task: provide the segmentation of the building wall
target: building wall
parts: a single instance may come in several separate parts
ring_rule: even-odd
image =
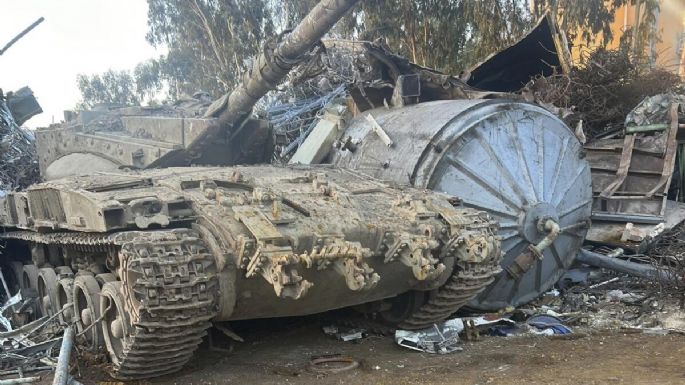
[[[660,10],[657,18],[657,28],[661,36],[661,41],[656,44],[655,50],[657,54],[656,65],[680,74],[685,77],[685,0],[660,0]],[[617,48],[624,31],[634,25],[635,19],[635,5],[626,5],[617,10],[614,21],[612,25],[613,39],[609,44],[609,48]],[[574,60],[578,59],[584,49],[590,48],[583,42],[577,39],[572,50]]]

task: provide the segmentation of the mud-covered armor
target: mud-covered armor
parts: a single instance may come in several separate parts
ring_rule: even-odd
[[[426,190],[391,187],[359,174],[328,167],[173,168],[125,174],[111,173],[68,178],[36,185],[23,192],[9,194],[2,203],[0,218],[5,229],[2,262],[21,261],[25,269],[42,271],[35,280],[42,289],[41,308],[54,314],[60,312],[64,322],[76,324],[87,349],[106,348],[112,362],[112,375],[123,379],[155,376],[179,370],[191,356],[212,322],[310,314],[337,308],[379,301],[412,291],[430,293],[427,300],[400,321],[402,328],[421,328],[443,320],[481,291],[499,271],[500,241],[496,236],[497,226],[484,212],[460,206],[458,199]]]

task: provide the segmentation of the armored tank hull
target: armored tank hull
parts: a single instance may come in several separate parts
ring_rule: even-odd
[[[192,356],[212,322],[308,314],[395,297],[411,290],[430,293],[427,300],[402,319],[402,327],[421,328],[446,318],[488,286],[499,272],[501,254],[496,222],[484,211],[462,206],[456,198],[426,190],[392,188],[356,173],[327,167],[287,168],[266,166],[218,168],[173,168],[135,173],[72,177],[35,185],[23,192],[9,194],[2,203],[1,221],[5,231],[1,236],[5,244],[2,261],[21,276],[19,286],[35,288],[40,294],[40,312],[59,315],[62,323],[75,323],[86,349],[106,349],[111,359],[112,376],[123,379],[151,377],[179,370]]]

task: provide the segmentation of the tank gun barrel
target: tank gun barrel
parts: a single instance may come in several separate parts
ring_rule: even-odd
[[[359,0],[321,0],[309,13],[291,32],[285,35],[275,47],[271,44],[267,44],[262,52],[258,55],[251,68],[237,88],[222,99],[225,107],[219,110],[217,124],[213,125],[195,139],[188,147],[190,155],[202,149],[206,144],[222,134],[233,135],[241,129],[241,124],[249,115],[253,107],[259,99],[283,81],[289,72],[302,58],[333,26],[352,7],[356,4]]]

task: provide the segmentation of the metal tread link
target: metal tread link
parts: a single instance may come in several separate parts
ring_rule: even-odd
[[[427,328],[436,323],[441,322],[464,306],[494,281],[497,274],[501,271],[499,256],[488,258],[486,263],[477,264],[471,263],[458,263],[453,273],[444,285],[437,289],[421,307],[407,318],[398,324],[398,328],[412,330]],[[467,226],[464,230],[494,234],[496,231],[490,221],[487,226],[482,223],[475,222]],[[470,215],[476,217],[480,215]]]
[[[103,233],[89,233],[67,232],[43,233],[39,233],[27,230],[22,231],[13,231],[0,233],[0,239],[12,239],[45,244],[53,244],[69,246],[81,246],[106,247],[116,244],[115,239],[118,233],[111,234]]]
[[[189,361],[211,325],[208,321],[217,314],[218,282],[214,258],[195,234],[189,231],[170,231],[161,236],[159,232],[142,232],[122,243],[121,254],[124,301],[133,327],[123,351],[112,368],[112,375],[119,379],[136,379],[153,377],[178,371]]]

